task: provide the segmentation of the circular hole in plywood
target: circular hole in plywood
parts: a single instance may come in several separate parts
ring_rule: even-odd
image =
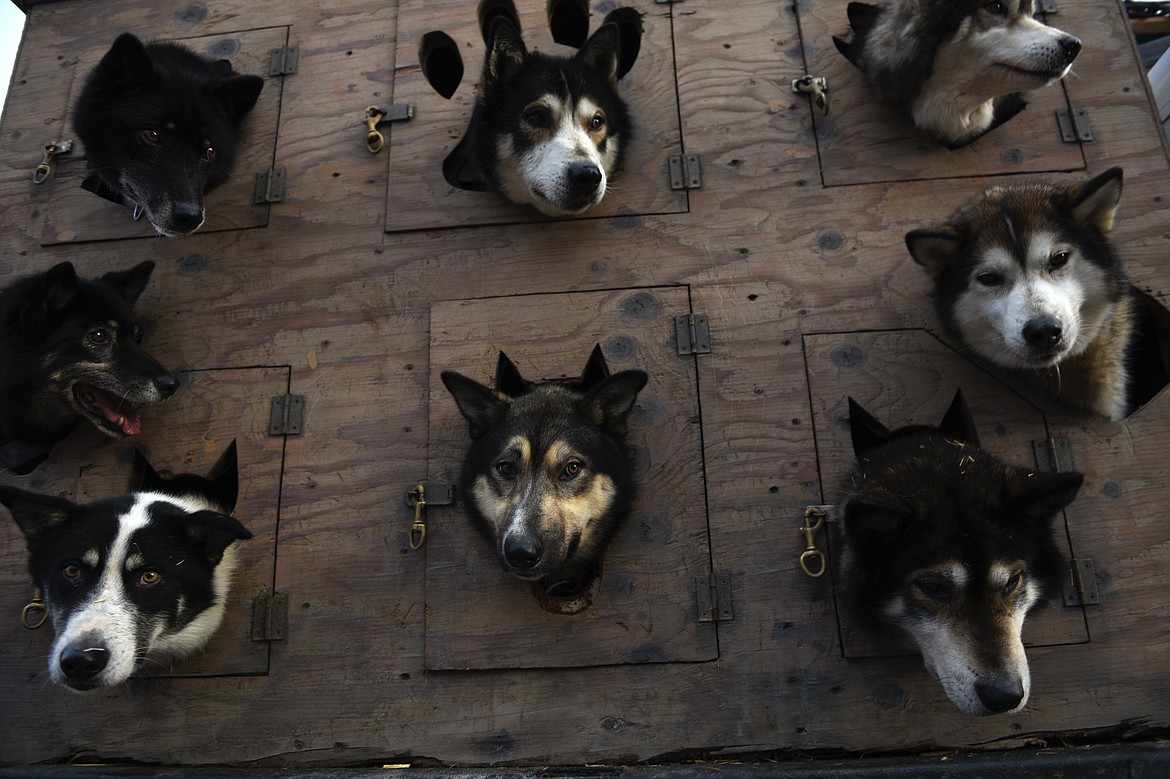
[[[554,41],[558,43],[576,48],[580,48],[588,38],[589,14],[587,0],[549,0],[547,10],[548,23]]]
[[[591,606],[601,586],[602,563],[598,561],[595,565],[582,571],[571,579],[560,579],[555,581],[541,580],[530,584],[530,589],[535,600],[542,609],[554,614],[567,615],[579,614]]]
[[[485,45],[491,46],[491,28],[497,18],[504,17],[509,20],[517,32],[522,32],[518,13],[513,0],[482,0],[478,7],[477,16]]]
[[[423,35],[419,45],[419,59],[423,76],[436,92],[447,99],[451,99],[461,84],[464,73],[464,68],[458,47],[452,38],[442,31],[432,31]]]
[[[1134,303],[1134,332],[1129,354],[1128,404],[1130,416],[1161,394],[1170,382],[1170,312],[1154,297],[1133,287]]]

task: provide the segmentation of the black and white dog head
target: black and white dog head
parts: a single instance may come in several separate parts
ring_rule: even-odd
[[[252,534],[228,514],[234,507],[237,485],[236,455],[234,442],[207,478],[183,477],[170,482],[161,479],[141,457],[136,464],[137,478],[145,488],[125,496],[82,505],[1,485],[0,502],[8,508],[27,539],[32,580],[41,590],[56,634],[49,658],[50,679],[79,692],[119,684],[128,678],[143,661],[183,657],[202,647],[220,624],[235,563],[233,541],[250,538]]]
[[[622,55],[623,37],[636,41],[641,29],[640,17],[629,9],[616,9],[570,58],[527,51],[514,13],[492,14],[484,23],[486,54],[475,112],[466,138],[473,164],[489,188],[520,204],[529,204],[545,214],[555,216],[579,213],[601,201],[610,178],[619,170],[632,129],[628,110],[615,85],[631,63]]]
[[[442,379],[468,423],[472,444],[463,465],[462,488],[470,509],[491,540],[504,570],[522,579],[543,580],[550,592],[560,587],[569,592],[591,580],[608,539],[629,510],[633,496],[633,474],[625,448],[626,417],[647,380],[645,372],[630,369],[611,376],[600,349],[596,347],[579,381],[535,383],[524,379],[506,355],[500,354],[494,390],[451,370],[442,373]]]
[[[891,432],[850,398],[850,426],[858,465],[844,503],[844,550],[841,573],[844,602],[857,619],[875,628],[894,627],[906,632],[919,647],[927,668],[938,679],[950,701],[967,714],[982,715],[1018,711],[1026,705],[1030,692],[1030,674],[1021,635],[1026,615],[1058,592],[1063,560],[1052,535],[1052,520],[1075,496],[1083,481],[1081,473],[1040,473],[1005,464],[981,449],[967,406],[960,391],[938,428],[913,426]]]

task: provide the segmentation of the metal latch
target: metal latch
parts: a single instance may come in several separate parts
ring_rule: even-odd
[[[699,622],[709,622],[728,621],[733,619],[731,578],[729,574],[713,574],[695,578],[697,609]]]
[[[1047,438],[1032,441],[1034,458],[1038,471],[1044,473],[1067,473],[1075,470],[1070,443],[1066,438]]]
[[[1078,109],[1071,113],[1066,109],[1056,110],[1056,115],[1062,138],[1065,143],[1090,142],[1094,140],[1087,113],[1084,109]]]
[[[295,395],[284,395],[271,398],[268,433],[270,436],[293,435],[303,434],[305,396]]]
[[[384,146],[384,137],[377,127],[384,122],[390,122],[407,121],[413,119],[413,104],[405,104],[401,105],[392,105],[387,108],[368,105],[365,109],[363,121],[367,128],[366,139],[367,150],[372,154],[376,154],[381,151]]]
[[[253,641],[265,641],[282,640],[287,637],[288,627],[288,594],[274,592],[270,593],[264,591],[253,602],[253,608],[251,637]]]
[[[708,317],[704,314],[691,314],[674,318],[675,328],[677,353],[681,356],[701,354],[707,354],[711,352],[711,338]]]
[[[829,113],[828,87],[826,78],[806,75],[790,82],[794,93],[809,94],[813,102],[822,112],[826,117]]]
[[[285,192],[285,182],[286,170],[282,168],[276,168],[266,171],[255,173],[253,204],[258,205],[283,201]]]
[[[406,493],[405,498],[407,506],[413,508],[414,516],[409,535],[409,543],[412,550],[418,550],[426,543],[426,509],[430,506],[451,506],[456,502],[456,488],[455,484],[435,485],[430,487],[425,483],[420,483]]]
[[[42,160],[38,165],[35,171],[33,179],[35,184],[41,185],[49,178],[53,171],[53,160],[57,155],[69,153],[72,149],[73,143],[71,140],[61,140],[47,144],[44,148],[44,152]]]
[[[808,506],[805,511],[802,531],[805,537],[806,547],[799,558],[799,566],[808,577],[817,578],[823,576],[827,569],[827,558],[817,545],[817,536],[820,530],[824,527],[828,513],[829,506]]]
[[[271,50],[268,74],[271,77],[296,74],[299,62],[299,50],[295,47],[286,46]]]
[[[701,163],[699,155],[693,154],[684,156],[673,156],[669,157],[670,180],[671,190],[683,190],[698,189],[702,187],[701,176]]]
[[[1071,561],[1069,574],[1063,583],[1063,601],[1065,606],[1075,606],[1096,605],[1100,604],[1100,600],[1097,585],[1097,579],[1093,562],[1090,558],[1075,558]]]

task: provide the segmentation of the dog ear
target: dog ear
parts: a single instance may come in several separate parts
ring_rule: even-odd
[[[155,266],[155,262],[147,260],[128,270],[124,271],[109,272],[100,277],[99,282],[114,287],[132,308],[146,287]]]
[[[506,15],[501,15],[494,18],[490,23],[489,39],[483,75],[483,88],[509,79],[522,65],[527,57],[527,52],[518,29]]]
[[[1102,232],[1109,232],[1112,227],[1121,196],[1123,173],[1121,168],[1114,167],[1087,182],[1071,185],[1068,190],[1069,204],[1073,218],[1078,223],[1092,227]]]
[[[848,397],[849,417],[849,423],[853,448],[856,459],[860,462],[866,453],[880,445],[890,438],[891,433],[888,429],[851,397]]]
[[[510,403],[505,396],[454,371],[444,371],[441,375],[442,381],[454,398],[460,411],[469,424],[469,435],[475,441],[486,433],[502,419],[508,410]]]
[[[980,446],[979,437],[971,414],[960,387],[956,392],[951,404],[939,426],[939,432],[951,440],[958,441],[976,448]]]
[[[638,370],[629,370],[620,372],[606,379],[592,389],[577,403],[577,408],[594,424],[620,440],[626,434],[626,417],[636,401],[637,394],[647,383],[648,377],[645,372]]]
[[[518,397],[527,393],[533,388],[534,384],[523,378],[518,369],[502,350],[498,359],[494,385],[496,391],[510,398]]]
[[[906,234],[905,241],[912,258],[923,267],[931,279],[936,280],[944,273],[947,268],[959,258],[964,238],[952,227],[948,225],[937,229],[915,229]]]
[[[65,499],[53,496],[42,495],[3,485],[0,485],[0,502],[6,506],[31,546],[45,532],[69,519],[77,509],[76,505]]]
[[[632,68],[635,63],[640,52],[641,37],[643,32],[642,14],[635,9],[627,7],[620,7],[610,12],[604,17],[602,25],[613,24],[617,26],[619,34],[618,61],[616,80],[622,79]]]
[[[213,466],[205,477],[209,484],[206,496],[225,509],[229,513],[234,510],[238,499],[238,466],[237,443],[234,439]]]
[[[78,285],[78,278],[74,267],[71,262],[65,261],[54,266],[32,282],[22,311],[21,324],[25,325],[38,324],[51,315],[65,308],[73,301]]]
[[[610,22],[603,25],[589,37],[574,57],[574,60],[604,76],[610,83],[616,83],[619,76],[619,66],[621,62],[621,31],[617,23]]]
[[[121,33],[90,75],[91,84],[101,90],[122,91],[134,86],[150,82],[154,73],[153,65],[142,41],[130,33]]]
[[[216,100],[221,104],[232,120],[238,124],[256,103],[264,85],[264,80],[258,76],[250,75],[241,75],[222,80],[215,85],[213,90]]]
[[[208,562],[215,566],[221,561],[225,550],[233,541],[250,539],[254,535],[234,518],[222,513],[211,511],[200,511],[186,517],[185,532],[189,538],[202,545]]]
[[[588,391],[601,382],[610,377],[611,373],[599,343],[596,344],[589,358],[581,376],[579,386],[582,391]]]
[[[866,492],[848,498],[843,508],[843,527],[846,539],[862,546],[875,546],[897,536],[913,518],[912,514],[905,506],[901,504],[895,495],[884,488],[869,484]]]
[[[150,463],[141,448],[136,446],[133,450],[133,458],[129,483],[129,492],[150,492],[161,491],[165,489],[166,480],[162,478]]]
[[[1012,466],[1008,466],[1005,475],[1005,490],[1009,507],[1028,519],[1043,521],[1048,521],[1072,502],[1083,483],[1084,475],[1078,472],[1043,473]]]

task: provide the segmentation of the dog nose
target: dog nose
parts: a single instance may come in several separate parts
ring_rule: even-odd
[[[1082,47],[1082,41],[1074,36],[1069,35],[1062,39],[1060,43],[1063,52],[1067,63],[1071,64],[1075,59]]]
[[[162,374],[155,377],[154,382],[158,390],[163,398],[169,398],[179,388],[179,381],[177,377],[169,374]]]
[[[179,202],[174,205],[170,219],[171,225],[176,232],[189,232],[194,230],[202,224],[203,218],[202,208],[197,203]]]
[[[1059,321],[1053,317],[1045,316],[1028,321],[1023,328],[1023,338],[1029,346],[1039,348],[1050,348],[1058,344],[1062,337],[1062,327]]]
[[[94,678],[106,667],[108,660],[108,651],[101,647],[93,647],[82,649],[75,646],[69,646],[63,651],[59,660],[59,665],[66,678],[77,681],[88,681]]]
[[[1016,708],[1022,700],[1024,695],[1022,684],[1017,677],[997,683],[977,683],[975,687],[977,695],[984,706],[993,713],[1003,713]]]
[[[542,545],[538,541],[516,536],[508,536],[504,542],[504,556],[507,563],[513,568],[520,571],[529,571],[535,568],[540,561],[543,553]]]
[[[569,181],[575,191],[591,192],[597,188],[602,179],[602,170],[593,163],[575,163],[570,166],[568,173]]]

